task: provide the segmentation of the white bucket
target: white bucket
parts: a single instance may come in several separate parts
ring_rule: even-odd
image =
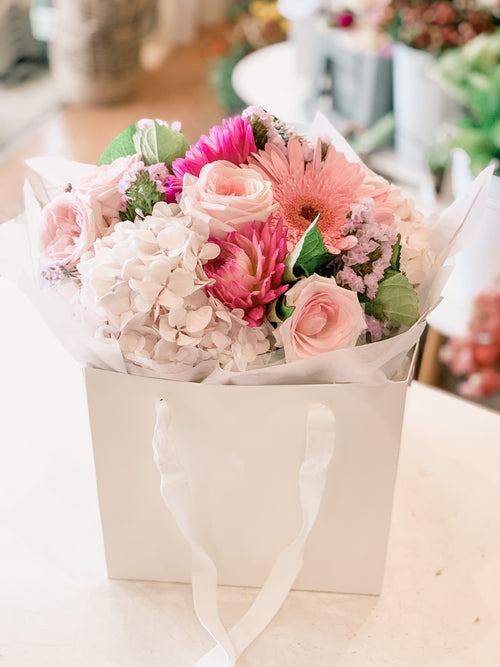
[[[393,83],[395,130],[395,147],[398,160],[409,167],[421,169],[426,167],[428,154],[435,144],[435,133],[445,121],[451,121],[459,115],[461,107],[442,90],[437,83],[426,76],[426,69],[433,61],[433,56],[427,52],[409,47],[398,42],[393,49]]]

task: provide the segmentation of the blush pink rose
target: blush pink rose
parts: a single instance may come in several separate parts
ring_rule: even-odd
[[[100,234],[95,222],[95,218],[100,216],[84,201],[80,200],[72,193],[63,193],[53,200],[42,209],[39,232],[39,242],[40,252],[47,262],[58,265],[63,265],[69,270],[74,268],[84,253],[91,249],[94,242]]]
[[[359,336],[366,328],[363,311],[358,301],[356,293],[338,286],[334,279],[313,275],[296,283],[285,295],[286,305],[295,307],[291,316],[279,327],[287,362],[293,361],[333,350],[354,346]]]
[[[246,224],[266,221],[277,206],[273,205],[273,193],[271,184],[256,170],[249,168],[242,168],[223,159],[206,165],[201,169],[199,179],[189,173],[184,175],[182,199],[180,205],[185,214],[201,218],[209,224],[210,234],[218,238],[224,238],[228,232],[241,230]]]
[[[81,178],[77,190],[77,194],[81,197],[88,198],[97,202],[100,208],[102,216],[102,222],[96,219],[101,235],[104,235],[106,228],[119,218],[119,213],[123,195],[118,188],[120,182],[127,172],[139,159],[139,155],[132,155],[118,158],[110,164],[97,167],[90,175]]]

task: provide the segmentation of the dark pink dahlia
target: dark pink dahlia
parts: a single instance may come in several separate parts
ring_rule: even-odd
[[[204,267],[207,276],[216,282],[206,289],[230,309],[244,309],[244,318],[250,326],[260,326],[263,321],[267,304],[273,301],[288,289],[288,285],[281,285],[284,268],[284,261],[287,254],[286,232],[280,223],[273,229],[269,220],[261,224],[253,223],[245,226],[241,232],[237,231],[229,233],[224,239],[209,238],[210,241],[219,245],[221,250],[217,258],[208,262]]]

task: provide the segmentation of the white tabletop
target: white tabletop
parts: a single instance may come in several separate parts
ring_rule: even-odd
[[[213,644],[196,619],[188,585],[109,581],[106,577],[81,368],[61,349],[24,295],[0,277],[0,340],[1,358],[0,395],[0,664],[9,667],[182,667],[191,665]],[[409,390],[385,582],[381,597],[292,592],[280,612],[237,664],[243,667],[393,667],[492,667],[500,661],[500,415],[414,382]],[[246,589],[221,589],[223,619],[230,625],[244,612],[256,592]]]

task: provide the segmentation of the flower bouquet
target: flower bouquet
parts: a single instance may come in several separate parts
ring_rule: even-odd
[[[376,594],[382,581],[405,397],[417,342],[449,272],[443,262],[460,244],[460,236],[482,212],[491,174],[483,172],[465,196],[441,214],[434,229],[396,188],[366,168],[340,135],[321,116],[304,134],[257,107],[250,107],[189,146],[178,125],[147,119],[131,125],[106,148],[98,166],[41,158],[28,161],[34,173],[26,189],[26,220],[33,249],[34,279],[27,273],[20,279],[60,338],[84,366],[108,572],[113,577],[191,582],[197,613],[216,641],[214,664],[232,664],[278,610],[291,587]],[[233,630],[226,632],[217,613],[216,583],[263,586],[254,604]],[[148,451],[152,436],[167,513],[157,488],[158,472]]]
[[[250,108],[189,148],[177,125],[170,127],[160,121],[141,121],[117,137],[105,151],[98,167],[82,167],[82,177],[69,183],[40,209],[37,225],[41,289],[62,297],[71,308],[71,323],[87,333],[94,349],[115,348],[127,372],[174,379],[195,374],[198,379],[262,368],[269,368],[341,349],[362,349],[358,346],[388,339],[415,326],[427,304],[419,304],[418,294],[436,260],[422,214],[392,186],[337,149],[328,138],[299,136],[294,130],[258,108]]]

